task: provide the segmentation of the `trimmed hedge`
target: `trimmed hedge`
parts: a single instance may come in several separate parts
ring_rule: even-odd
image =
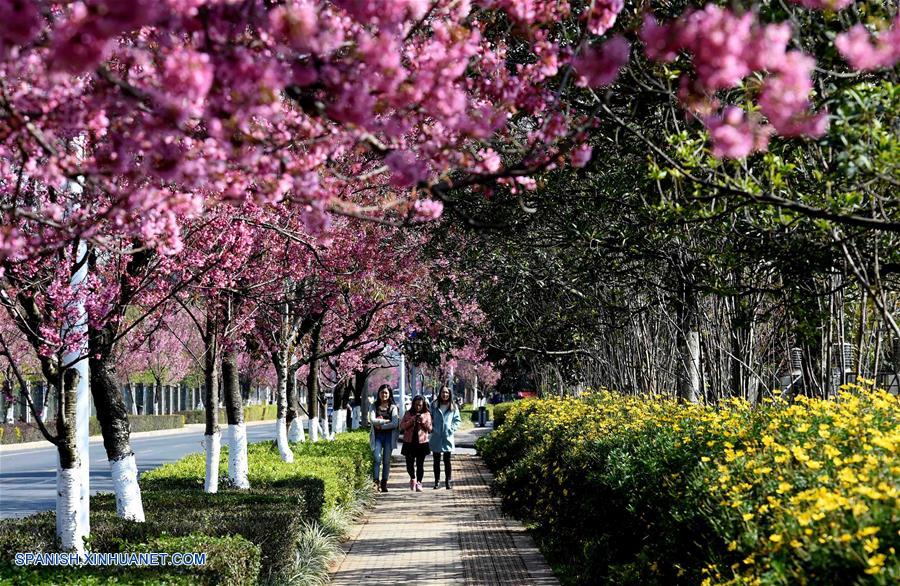
[[[282,462],[273,441],[253,444],[248,447],[250,490],[231,489],[222,480],[219,494],[202,493],[205,462],[203,454],[194,454],[141,475],[141,484],[146,523],[134,523],[116,518],[114,495],[106,494],[92,497],[91,534],[88,549],[100,552],[153,551],[192,551],[209,553],[204,568],[94,568],[74,571],[63,568],[14,568],[9,564],[15,551],[56,551],[55,513],[44,513],[27,518],[0,522],[0,582],[22,584],[138,584],[167,583],[250,584],[288,581],[297,568],[298,554],[308,548],[310,527],[332,514],[327,512],[345,510],[355,505],[362,491],[368,488],[372,462],[367,432],[340,433],[334,442],[292,444],[296,462],[289,464]],[[226,471],[227,449],[223,447],[221,470]]]
[[[132,433],[181,428],[185,426],[185,417],[179,414],[171,415],[128,415],[129,424]],[[46,441],[35,423],[20,423],[10,424],[0,424],[0,443],[5,445],[41,441]],[[89,432],[91,436],[101,436],[100,422],[94,416],[89,419]],[[56,425],[55,420],[50,420],[45,424],[51,433],[55,433]]]
[[[495,405],[492,414],[492,419],[494,422],[494,429],[498,428],[503,425],[510,410],[516,402],[505,402]]]
[[[474,408],[473,404],[467,403],[462,406],[460,412],[461,418],[465,420],[466,418],[473,423],[478,423],[478,409]],[[494,405],[487,403],[486,408],[487,414],[486,421],[492,421],[493,417]]]
[[[12,564],[16,552],[49,552],[58,551],[55,529],[55,516],[53,512],[44,513],[21,519],[7,520],[0,523],[0,582],[7,584],[147,584],[214,584],[236,586],[256,583],[260,565],[260,548],[241,536],[214,536],[189,532],[181,538],[162,534],[167,530],[159,522],[135,523],[121,520],[115,516],[115,511],[104,510],[108,495],[94,497],[101,501],[91,515],[91,537],[89,543],[89,550],[106,553],[177,552],[207,553],[205,565],[189,567],[166,566],[158,567],[111,567],[91,566],[80,568],[58,567],[17,567]],[[161,512],[144,503],[148,517],[155,513],[161,517]]]
[[[272,420],[277,419],[277,406],[273,404],[265,404],[261,405],[250,405],[243,408],[245,422]],[[186,411],[180,411],[176,414],[183,416],[186,424],[192,424],[205,423],[205,410],[190,410]],[[220,408],[218,416],[220,424],[227,422],[226,414],[224,408]]]
[[[769,401],[752,410],[745,401],[730,401],[719,406],[685,405],[674,401],[601,393],[580,399],[525,400],[514,403],[503,426],[477,442],[478,451],[493,470],[505,509],[534,526],[537,541],[565,584],[686,584],[761,585],[810,584],[894,584],[900,582],[900,520],[897,503],[900,474],[896,453],[900,437],[900,401],[887,393],[851,384],[835,402],[797,397],[793,402]]]

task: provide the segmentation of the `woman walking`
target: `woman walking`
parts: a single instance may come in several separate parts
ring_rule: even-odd
[[[458,428],[461,420],[458,407],[452,398],[452,394],[448,387],[444,386],[439,390],[437,399],[431,405],[431,415],[433,430],[429,443],[433,455],[434,477],[434,489],[438,489],[440,482],[441,462],[443,458],[445,473],[445,485],[447,489],[452,489],[451,455],[454,448],[454,435]]]
[[[387,492],[387,483],[389,475],[391,451],[397,446],[398,427],[399,423],[398,409],[393,400],[393,396],[389,385],[384,384],[379,387],[376,396],[376,400],[370,412],[371,431],[370,442],[374,455],[373,480],[377,488],[382,492]]]
[[[422,481],[424,474],[424,460],[429,451],[429,435],[432,430],[432,418],[426,407],[425,397],[419,395],[412,400],[411,407],[405,414],[400,423],[400,429],[403,434],[403,442],[402,453],[406,459],[407,471],[410,477],[410,490],[422,491]]]

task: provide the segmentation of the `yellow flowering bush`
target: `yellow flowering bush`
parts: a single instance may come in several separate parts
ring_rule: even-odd
[[[561,576],[572,583],[649,584],[894,584],[900,580],[897,550],[900,546],[898,432],[899,399],[864,382],[845,387],[834,402],[806,399],[766,401],[752,410],[746,402],[735,400],[717,406],[687,405],[663,398],[631,397],[603,391],[581,399],[525,400],[509,408],[504,425],[478,443],[479,451],[496,473],[496,484],[508,509],[534,526],[536,536],[551,562],[561,567]]]

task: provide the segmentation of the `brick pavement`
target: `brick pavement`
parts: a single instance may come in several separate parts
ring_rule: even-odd
[[[423,493],[410,492],[405,466],[401,458],[393,457],[388,493],[379,494],[375,508],[346,545],[347,554],[332,574],[333,585],[386,584],[447,585],[558,585],[557,581],[530,537],[520,523],[501,514],[498,500],[489,493],[491,474],[477,455],[455,454],[453,464],[454,490],[432,489],[433,480],[430,457],[426,461]]]

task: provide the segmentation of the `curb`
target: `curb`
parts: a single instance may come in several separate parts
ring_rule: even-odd
[[[202,432],[205,428],[205,424],[200,423],[198,424],[187,424],[182,427],[178,428],[132,433],[130,439],[140,438],[187,434],[197,432]],[[26,452],[38,449],[52,447],[53,444],[46,441],[38,441],[15,444],[10,444],[0,445],[0,454]],[[250,422],[244,424],[248,427],[253,427],[265,424],[273,424],[276,420],[272,419]],[[102,444],[102,435],[90,436],[90,445]],[[221,427],[223,429],[227,427],[227,423]]]

